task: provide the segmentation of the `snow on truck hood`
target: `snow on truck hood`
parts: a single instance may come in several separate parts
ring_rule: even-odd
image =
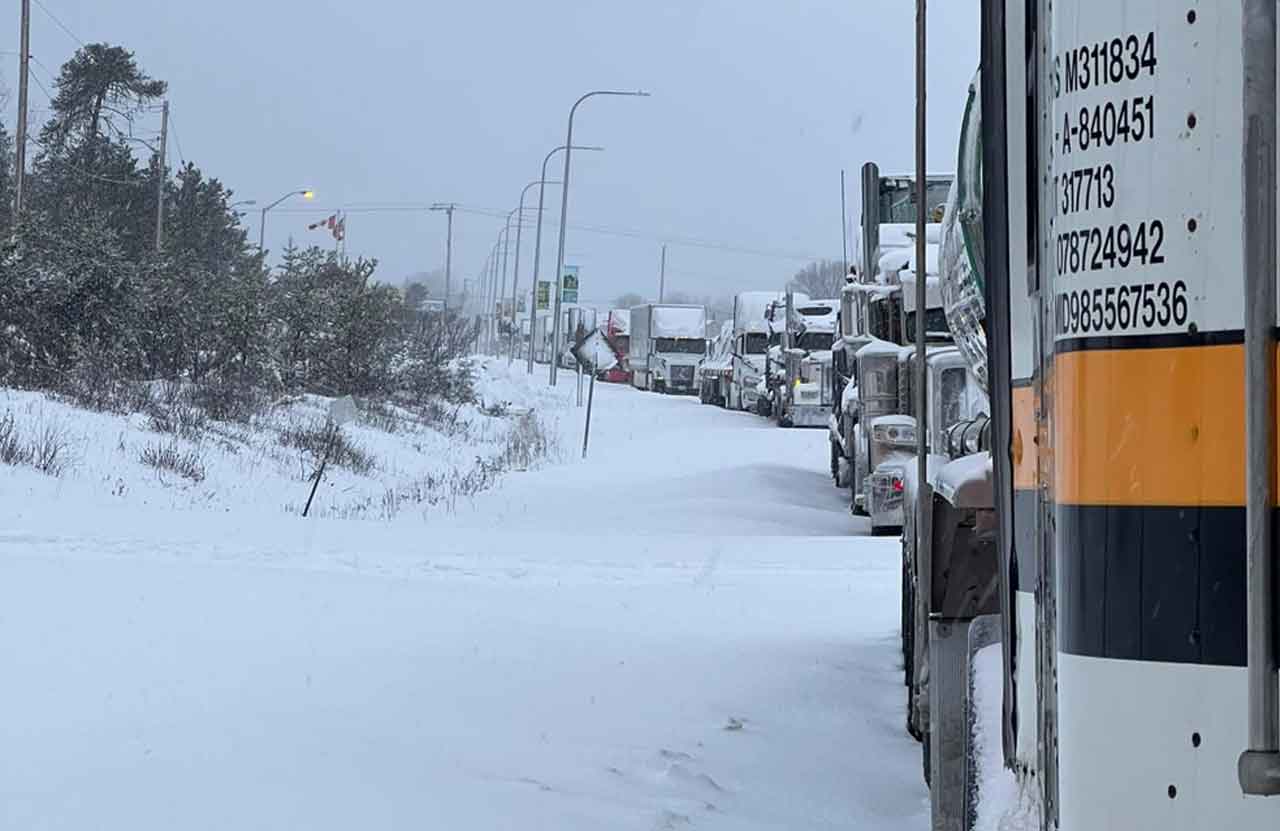
[[[705,339],[705,310],[701,307],[670,307],[654,306],[652,313],[652,323],[651,332],[653,337],[691,338]]]

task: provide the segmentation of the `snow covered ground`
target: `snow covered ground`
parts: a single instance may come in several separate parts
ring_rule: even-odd
[[[281,489],[298,483],[264,477],[255,507],[248,498],[202,506],[162,499],[119,499],[76,483],[0,466],[0,738],[0,827],[32,829],[530,828],[581,829],[926,828],[929,812],[917,747],[902,730],[902,691],[897,639],[899,557],[896,541],[868,538],[828,479],[825,432],[777,429],[758,417],[598,384],[589,458],[579,461],[581,416],[566,378],[560,391],[538,393],[564,447],[560,464],[506,475],[493,489],[457,504],[455,513],[401,514],[391,521],[296,517],[280,509]],[[521,378],[510,376],[511,400],[523,395]]]

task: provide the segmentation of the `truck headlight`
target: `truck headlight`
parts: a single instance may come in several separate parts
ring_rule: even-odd
[[[898,446],[914,447],[916,443],[916,430],[914,426],[908,425],[875,425],[872,429],[872,438],[874,442],[881,444],[888,444]]]

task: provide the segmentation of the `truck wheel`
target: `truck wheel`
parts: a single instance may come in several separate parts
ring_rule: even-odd
[[[654,391],[660,394],[666,394],[666,388],[665,381],[659,380],[654,383]]]
[[[839,463],[840,457],[839,448],[833,440],[830,444],[830,468],[834,483],[836,487],[840,487]]]

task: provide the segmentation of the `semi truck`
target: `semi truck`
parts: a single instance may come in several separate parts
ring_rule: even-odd
[[[839,304],[836,300],[797,300],[793,294],[787,307],[789,324],[785,347],[781,351],[783,378],[779,386],[773,414],[778,424],[785,427],[825,427],[831,404],[831,387],[829,378],[832,367],[832,345],[836,335]]]
[[[764,291],[739,292],[734,298],[732,343],[730,352],[731,368],[727,398],[727,408],[745,411],[755,411],[757,407],[758,390],[765,373],[771,330],[766,315],[772,304],[782,299],[781,293]]]
[[[1134,0],[996,0],[982,4],[982,62],[964,113],[956,186],[944,225],[940,286],[953,339],[990,396],[991,420],[953,426],[923,481],[908,483],[903,586],[904,658],[911,674],[935,829],[964,831],[980,809],[990,826],[1081,831],[1176,827],[1261,831],[1279,824],[1280,782],[1280,696],[1277,691],[1275,548],[1276,367],[1276,5],[1253,1],[1184,7]],[[1093,128],[1072,129],[1091,112],[1119,111],[1112,94],[1126,102],[1127,139],[1093,141]],[[975,737],[975,689],[999,694],[998,730]],[[1104,84],[1083,73],[1101,51],[1118,57]],[[1133,141],[1133,108],[1170,113],[1165,120],[1142,120],[1141,141]],[[1072,255],[1097,233],[1101,252]],[[1090,174],[1105,183],[1105,199],[1085,186]],[[987,792],[987,782],[1017,797],[1004,801]]]
[[[634,387],[650,391],[695,394],[699,388],[697,370],[706,353],[705,322],[706,308],[698,305],[645,304],[631,308],[630,321],[631,333],[628,359]]]
[[[892,533],[900,528],[899,512],[869,505],[868,493],[874,458],[882,459],[892,452],[901,432],[886,426],[875,431],[871,420],[905,413],[897,378],[898,348],[914,340],[915,319],[914,297],[908,307],[903,287],[915,285],[915,228],[909,222],[915,215],[916,195],[913,178],[903,175],[881,175],[877,164],[870,162],[862,167],[862,230],[854,245],[859,258],[841,295],[840,337],[834,344],[832,374],[845,386],[832,399],[828,426],[832,476],[837,487],[849,486],[853,513],[871,515],[873,532]],[[927,267],[932,267],[934,289],[926,309],[925,326],[931,342],[944,345],[950,339],[937,286],[936,263],[941,223],[926,223]],[[940,218],[953,176],[936,174],[927,177],[925,212],[930,219]]]

